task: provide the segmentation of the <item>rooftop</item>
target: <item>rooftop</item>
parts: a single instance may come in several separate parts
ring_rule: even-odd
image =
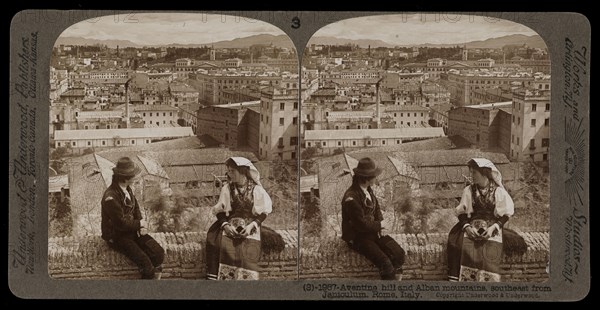
[[[158,127],[156,128],[132,128],[110,129],[77,130],[57,130],[55,133],[55,140],[59,141],[64,140],[75,140],[98,139],[129,138],[161,138],[174,137],[193,136],[192,127]]]
[[[353,139],[358,140],[371,138],[375,139],[388,138],[426,138],[441,137],[445,136],[442,127],[422,127],[420,128],[410,127],[404,128],[378,129],[356,129],[334,130],[309,130],[305,131],[304,138],[306,140],[348,140]]]

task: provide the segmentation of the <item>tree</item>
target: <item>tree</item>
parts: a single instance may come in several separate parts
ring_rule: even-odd
[[[301,154],[301,159],[305,160],[313,158],[317,154],[318,150],[317,147],[307,147]]]

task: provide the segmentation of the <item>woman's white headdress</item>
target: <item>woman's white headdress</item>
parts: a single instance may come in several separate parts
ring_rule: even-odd
[[[479,167],[491,168],[491,173],[493,180],[497,185],[498,186],[504,188],[503,184],[502,183],[502,176],[500,172],[497,168],[490,160],[483,158],[472,158],[469,162],[473,161]]]
[[[227,160],[231,159],[238,166],[245,166],[249,167],[250,173],[250,175],[253,181],[258,185],[263,186],[260,182],[260,174],[256,167],[254,166],[250,160],[244,157],[232,157]]]

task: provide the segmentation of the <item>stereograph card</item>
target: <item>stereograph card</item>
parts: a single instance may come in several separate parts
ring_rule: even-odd
[[[8,281],[12,294],[23,299],[143,299],[477,301],[579,301],[587,296],[591,285],[590,262],[589,175],[591,26],[586,16],[565,12],[485,12],[451,13],[431,12],[207,11],[91,11],[25,10],[13,16],[10,30],[9,199]]]

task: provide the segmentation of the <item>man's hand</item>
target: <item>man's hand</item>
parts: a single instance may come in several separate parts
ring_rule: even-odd
[[[146,235],[148,233],[148,229],[144,227],[140,229],[139,232],[140,236]]]

